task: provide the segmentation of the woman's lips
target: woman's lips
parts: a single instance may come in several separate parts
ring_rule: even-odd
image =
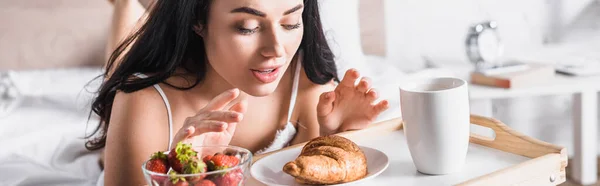
[[[251,71],[255,78],[261,82],[266,83],[270,83],[276,80],[279,74],[280,67],[274,67],[276,68],[266,69],[251,69]]]

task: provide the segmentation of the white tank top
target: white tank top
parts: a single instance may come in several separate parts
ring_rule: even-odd
[[[291,121],[291,118],[296,101],[300,70],[301,66],[301,62],[298,60],[294,74],[290,103],[288,108],[287,123],[284,128],[276,131],[275,137],[271,144],[265,148],[255,153],[257,154],[266,153],[283,148],[289,145],[289,143],[294,137],[297,131],[295,127]],[[173,138],[173,125],[172,114],[169,101],[161,87],[157,84],[153,85],[153,86],[157,91],[160,95],[166,107],[168,117],[169,137],[168,149],[172,148],[171,146]],[[143,74],[134,74],[140,78],[147,78],[147,76]]]

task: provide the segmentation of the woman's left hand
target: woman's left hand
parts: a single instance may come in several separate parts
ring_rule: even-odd
[[[355,85],[356,80],[361,76],[355,69],[349,69],[345,74],[342,80],[334,91],[322,93],[317,106],[317,114],[320,127],[321,136],[351,130],[362,129],[374,121],[379,114],[388,108],[388,103],[386,99],[378,103],[373,103],[378,97],[377,92],[371,88],[371,84],[369,79],[364,77]]]

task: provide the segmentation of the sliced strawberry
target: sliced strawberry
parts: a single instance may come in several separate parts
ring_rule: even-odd
[[[181,142],[179,142],[176,146],[175,148],[171,149],[171,150],[168,155],[168,161],[172,169],[179,173],[183,173],[184,171],[184,165],[188,163],[191,159],[196,157],[197,156],[197,152],[193,150],[191,145],[189,144],[185,144]]]
[[[163,152],[159,151],[152,155],[150,159],[146,164],[146,169],[153,172],[166,174],[168,172],[169,168],[169,164],[167,160],[167,157]]]

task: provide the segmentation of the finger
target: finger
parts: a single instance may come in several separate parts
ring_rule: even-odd
[[[333,92],[325,92],[320,95],[319,102],[317,106],[317,115],[320,116],[325,116],[329,114],[333,109],[333,102],[335,99],[335,93]]]
[[[359,77],[360,76],[359,72],[355,69],[351,69],[347,70],[341,82],[340,81],[340,85],[348,87],[354,87],[356,81]]]
[[[370,81],[372,81],[368,78],[366,77],[362,77],[357,87],[357,89],[358,91],[363,93],[367,93],[367,92],[369,89],[371,85]]]
[[[388,101],[386,100],[384,100],[380,102],[374,106],[374,110],[375,114],[379,114],[384,111],[388,109],[389,108]]]
[[[372,102],[373,101],[377,99],[378,98],[378,94],[374,88],[373,88],[369,90],[366,94],[367,99]]]
[[[242,117],[242,114],[234,111],[214,110],[216,111],[212,111],[204,113],[199,116],[194,117],[193,116],[192,121],[197,120],[212,120],[221,121],[229,123],[233,122],[237,122],[241,121]]]
[[[204,121],[197,123],[193,123],[195,124],[187,129],[188,135],[185,137],[188,138],[199,135],[209,132],[220,132],[224,131],[227,127],[228,124],[226,122],[211,120],[202,120]]]
[[[245,113],[247,109],[247,101],[248,100],[244,99],[242,100],[230,108],[230,111],[241,113],[240,121],[243,119],[243,113]],[[237,127],[237,125],[239,122],[232,122],[234,123],[229,123],[227,129],[226,129],[229,133],[233,135],[234,134]]]
[[[244,99],[242,100],[231,107],[229,110],[232,111],[240,113],[242,113],[242,114],[246,112],[247,108],[247,104],[248,104],[246,99]]]
[[[220,110],[222,109],[229,103],[239,96],[239,90],[236,88],[224,92],[220,94],[211,100],[204,108],[204,109],[209,110]]]
[[[236,130],[237,126],[240,123],[238,122],[236,123],[229,123],[226,128],[225,130],[233,136]]]

